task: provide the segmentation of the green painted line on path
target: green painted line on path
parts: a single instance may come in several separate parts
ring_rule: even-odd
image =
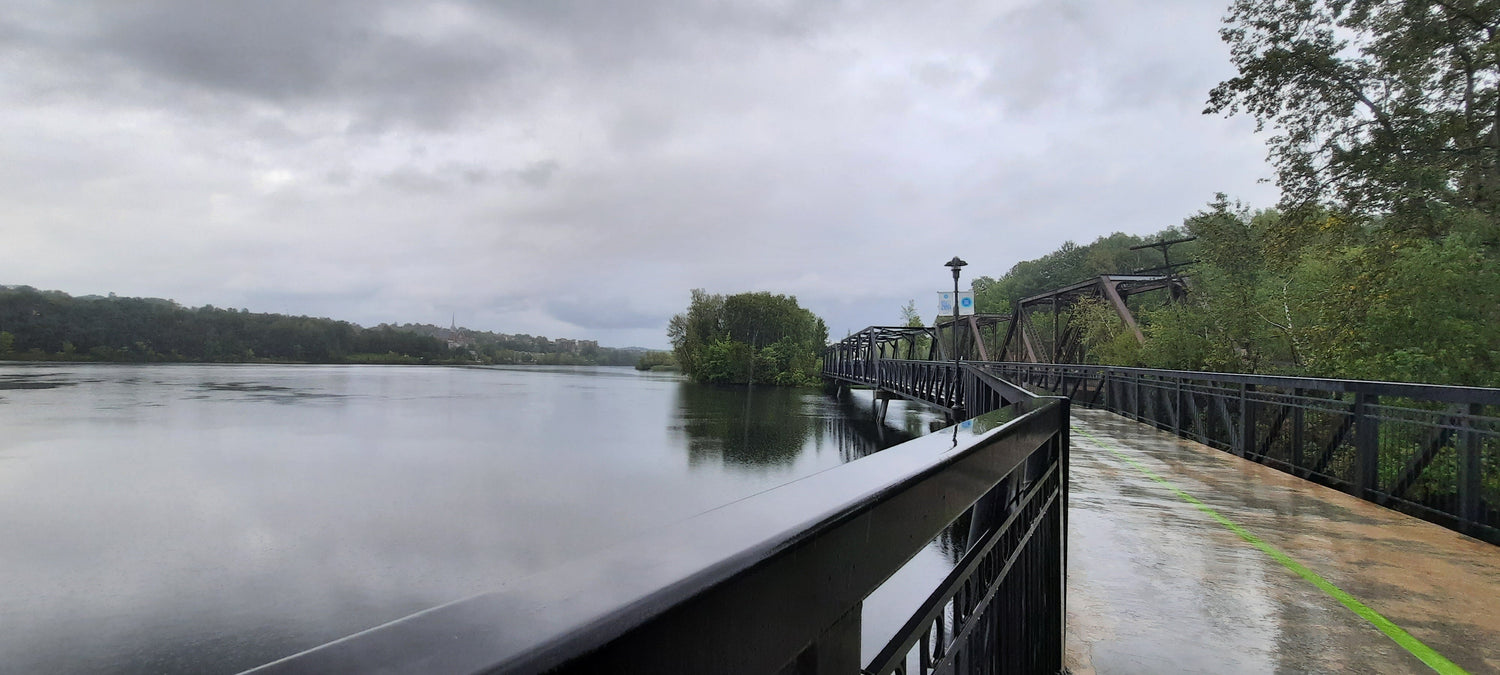
[[[1100,447],[1110,452],[1179,496],[1243,539],[1337,600],[1356,614],[1366,620],[1399,645],[1437,672],[1446,675],[1467,675],[1467,671],[1451,661],[1345,591],[1336,586],[1283,552],[1267,543],[1202,502],[1117,449],[1106,444],[1086,430],[1073,426],[1072,430],[1086,437]]]

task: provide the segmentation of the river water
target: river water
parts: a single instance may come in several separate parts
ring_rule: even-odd
[[[444,603],[487,591],[564,561],[814,472],[862,457],[923,432],[932,414],[893,401],[887,425],[874,424],[867,398],[838,401],[813,391],[706,387],[673,376],[616,368],[458,368],[381,366],[0,364],[0,672],[234,672]],[[865,604],[866,653],[898,627],[956,555],[940,538]]]

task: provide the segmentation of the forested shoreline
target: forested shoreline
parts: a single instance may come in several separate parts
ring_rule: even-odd
[[[1239,75],[1211,90],[1205,114],[1249,115],[1266,131],[1281,201],[1274,208],[1252,209],[1221,195],[1177,227],[1143,237],[1115,233],[1082,247],[1069,242],[1050,255],[1018,264],[999,278],[980,277],[973,283],[981,312],[1008,312],[1015,300],[1105,273],[1129,272],[1163,263],[1156,251],[1128,251],[1130,245],[1191,234],[1198,240],[1172,248],[1174,260],[1198,260],[1187,271],[1191,293],[1179,304],[1139,296],[1133,303],[1147,340],[1141,345],[1109,307],[1084,301],[1064,318],[1082,334],[1091,361],[1106,364],[1500,387],[1500,55],[1490,37],[1500,31],[1500,5],[1492,3],[1427,4],[1338,2],[1272,3],[1236,0],[1221,31]]]
[[[59,291],[42,291],[26,286],[0,287],[0,360],[135,362],[470,364],[602,365],[634,365],[642,351],[604,348],[591,341],[502,334],[415,324],[367,328],[347,321],[203,306],[192,309],[167,299],[91,296],[75,297]]]

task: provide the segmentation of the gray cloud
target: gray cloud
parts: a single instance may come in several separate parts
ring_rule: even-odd
[[[961,252],[976,274],[998,275],[1018,260],[1116,230],[1143,232],[1177,223],[1222,189],[1262,205],[1271,201],[1263,148],[1247,122],[1199,116],[1206,90],[1231,73],[1216,34],[1221,7],[1192,0],[941,2],[914,8],[896,4],[715,2],[268,2],[228,4],[173,1],[51,3],[21,2],[0,19],[0,186],[0,283],[176,298],[186,303],[332,315],[357,321],[444,321],[453,312],[478,329],[600,339],[605,344],[664,345],[664,320],[685,305],[689,288],[790,292],[828,319],[834,333],[894,319],[900,305],[947,283],[940,263]]]
[[[629,301],[618,297],[607,297],[584,296],[549,299],[545,303],[549,313],[560,320],[581,328],[595,330],[612,330],[631,329],[658,330],[664,328],[668,316],[646,313],[634,309]]]

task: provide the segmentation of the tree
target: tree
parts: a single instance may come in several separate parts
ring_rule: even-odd
[[[818,382],[818,354],[827,342],[827,326],[821,319],[798,305],[795,297],[759,292],[726,296],[709,294],[700,289],[693,289],[688,312],[674,316],[669,322],[668,333],[676,360],[683,371],[700,381],[722,383],[768,383],[782,385],[809,385]]]
[[[13,351],[15,342],[15,337],[12,333],[5,331],[0,331],[0,355],[8,355]]]
[[[925,335],[914,338],[910,344],[903,342],[895,348],[899,351],[894,355],[898,358],[912,359],[921,354],[926,354],[930,350],[931,338]],[[912,298],[906,305],[901,308],[901,325],[910,328],[919,328],[926,325],[917,308],[916,300]]]
[[[1494,241],[1496,216],[1500,209],[1500,48],[1500,0],[1234,0],[1221,33],[1239,75],[1212,89],[1205,113],[1251,114],[1260,129],[1275,128],[1270,153],[1286,207],[1294,210],[1329,203],[1342,211],[1367,217],[1385,215],[1382,225],[1407,234],[1434,237],[1450,231],[1455,224],[1479,226],[1485,240]],[[1464,218],[1472,210],[1479,219]]]
[[[925,324],[916,306],[916,302],[913,298],[906,305],[901,308],[901,325],[908,327],[923,327]]]
[[[976,277],[973,282],[977,312],[982,313],[1009,314],[1018,300],[1105,274],[1126,273],[1139,269],[1156,267],[1162,263],[1159,254],[1152,250],[1129,250],[1134,246],[1150,241],[1181,238],[1184,232],[1173,226],[1154,234],[1143,237],[1116,232],[1099,238],[1091,243],[1080,246],[1071,241],[1065,242],[1055,251],[1039,258],[1018,263],[999,279],[986,276]],[[1196,249],[1196,243],[1188,243],[1172,248],[1174,258],[1180,260],[1191,259]]]

